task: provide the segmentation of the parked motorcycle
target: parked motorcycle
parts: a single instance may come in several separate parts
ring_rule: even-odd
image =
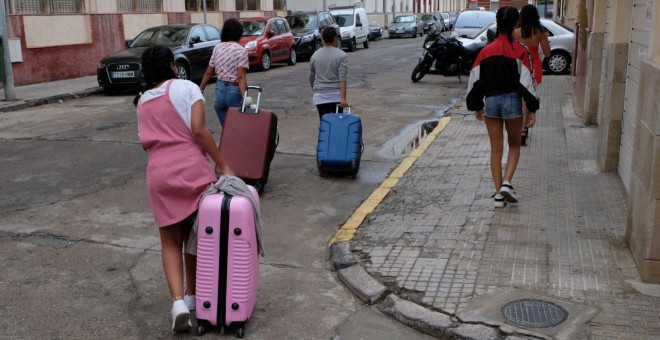
[[[458,76],[460,81],[461,75],[468,74],[476,58],[480,51],[487,43],[487,41],[480,41],[464,46],[462,42],[455,37],[442,35],[440,30],[434,29],[427,35],[423,45],[424,49],[424,53],[412,73],[411,78],[413,82],[419,81],[428,73],[435,62],[435,70],[440,74],[444,76]]]

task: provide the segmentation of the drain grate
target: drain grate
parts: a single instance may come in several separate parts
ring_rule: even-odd
[[[509,303],[502,308],[502,313],[507,321],[515,325],[524,327],[541,328],[553,327],[560,324],[566,320],[568,316],[568,312],[563,308],[556,304],[546,301],[534,299],[523,299],[515,301]]]

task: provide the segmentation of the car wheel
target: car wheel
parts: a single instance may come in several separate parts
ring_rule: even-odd
[[[357,48],[357,46],[355,38],[353,38],[350,45],[348,49],[349,52],[352,52],[356,50]]]
[[[295,49],[292,48],[290,52],[290,55],[288,61],[288,65],[295,65],[297,60],[297,55]]]
[[[563,51],[553,51],[549,57],[546,62],[546,68],[550,73],[555,74],[562,74],[567,72],[571,61],[571,57],[567,52]]]
[[[417,29],[416,29],[413,31],[412,38],[416,38],[417,36]]]
[[[420,37],[422,37],[424,33],[423,31],[419,33]]]
[[[366,49],[370,48],[369,47],[369,39],[367,38],[363,44],[363,47]]]
[[[267,53],[269,52],[264,51],[261,58],[261,64],[260,66],[261,70],[265,71],[271,68],[271,59],[269,54]]]
[[[187,66],[184,62],[180,61],[176,61],[176,66],[178,73],[178,78],[181,79],[186,80],[190,80],[190,74],[188,70]]]

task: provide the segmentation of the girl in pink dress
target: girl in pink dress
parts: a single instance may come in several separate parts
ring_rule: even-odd
[[[172,331],[182,331],[190,329],[190,310],[194,308],[196,258],[188,254],[182,255],[182,250],[193,223],[199,200],[209,184],[217,180],[214,170],[210,167],[207,155],[215,162],[215,172],[232,176],[232,171],[224,161],[205,123],[204,98],[198,86],[189,81],[176,79],[176,68],[173,54],[168,47],[151,47],[142,54],[142,69],[148,90],[136,99],[138,122],[138,132],[141,145],[148,153],[148,163],[146,171],[146,178],[149,201],[155,221],[159,229],[161,241],[163,266],[173,304],[172,311]],[[183,277],[185,257],[186,294],[184,299]]]

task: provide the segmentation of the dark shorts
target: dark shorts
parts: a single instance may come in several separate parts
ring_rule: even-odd
[[[521,99],[518,93],[513,92],[504,94],[487,97],[485,101],[485,109],[484,114],[486,117],[500,119],[508,119],[519,118],[523,116]]]

